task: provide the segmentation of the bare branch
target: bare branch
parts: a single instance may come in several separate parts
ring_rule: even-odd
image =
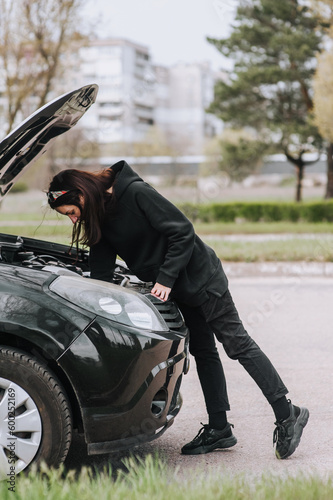
[[[7,103],[7,110],[5,120],[8,124],[6,132],[10,131],[31,96],[34,100],[34,108],[42,106],[46,101],[57,77],[62,72],[62,55],[74,43],[78,46],[78,40],[83,40],[84,36],[78,32],[77,28],[80,24],[80,13],[84,0],[0,0],[0,67],[4,76],[2,85],[5,89],[5,99]]]

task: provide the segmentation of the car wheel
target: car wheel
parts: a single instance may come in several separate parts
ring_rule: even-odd
[[[25,353],[15,349],[0,347],[0,479],[11,477],[34,464],[39,465],[44,462],[49,466],[59,466],[65,459],[70,446],[72,433],[72,420],[69,401],[61,384],[48,368],[35,358]]]

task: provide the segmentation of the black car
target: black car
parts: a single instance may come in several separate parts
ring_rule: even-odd
[[[181,407],[180,387],[183,373],[188,370],[188,333],[180,312],[172,301],[163,302],[149,294],[151,284],[141,282],[118,260],[113,284],[89,278],[88,252],[83,249],[75,250],[63,245],[0,233],[0,477],[8,479],[30,466],[44,461],[50,466],[58,466],[65,458],[70,447],[73,428],[84,435],[89,455],[127,449],[160,436],[172,423]],[[0,143],[0,201],[28,166],[44,152],[47,146],[58,136],[71,128],[96,99],[98,85],[89,85],[60,97],[34,113]]]

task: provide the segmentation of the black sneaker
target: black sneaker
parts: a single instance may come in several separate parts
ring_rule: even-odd
[[[181,450],[182,454],[188,455],[192,455],[203,454],[211,452],[216,449],[221,448],[228,448],[233,446],[237,443],[237,439],[233,434],[231,428],[234,425],[227,423],[223,430],[219,430],[210,428],[209,425],[204,425],[199,431],[195,438],[189,443],[183,446]]]
[[[275,455],[280,459],[284,459],[290,456],[296,449],[299,444],[303,430],[308,421],[309,416],[309,412],[307,408],[294,406],[289,399],[290,415],[287,419],[275,422],[276,427],[273,436],[273,445],[276,443]]]

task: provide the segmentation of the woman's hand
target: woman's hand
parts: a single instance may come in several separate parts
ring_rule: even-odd
[[[170,291],[171,293],[171,288],[164,286],[158,283],[156,283],[152,289],[151,292],[151,294],[160,299],[164,301],[167,301],[169,297]]]

